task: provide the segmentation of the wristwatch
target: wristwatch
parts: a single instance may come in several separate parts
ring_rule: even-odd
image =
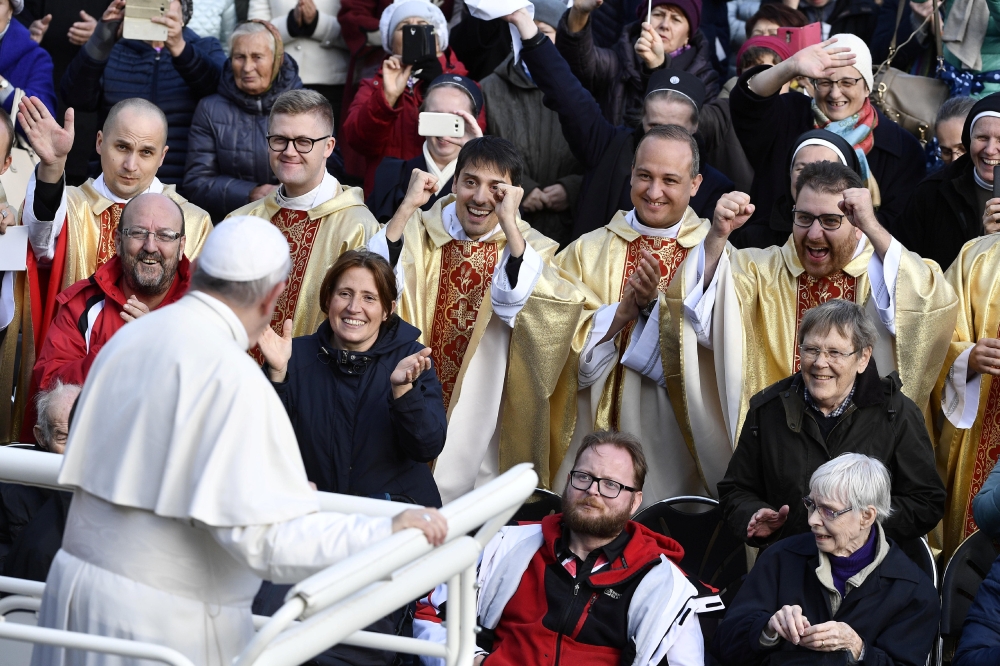
[[[641,310],[641,314],[648,318],[651,315],[654,308],[658,302],[658,297],[651,301]]]

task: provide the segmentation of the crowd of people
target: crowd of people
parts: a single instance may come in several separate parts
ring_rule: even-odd
[[[943,563],[978,529],[1000,538],[1000,308],[995,307],[1000,261],[1000,70],[996,70],[1000,1],[888,0],[534,0],[196,0],[171,0],[153,22],[164,41],[126,38],[128,0],[0,0],[1,241],[13,224],[28,228],[27,270],[6,270],[0,281],[0,393],[12,399],[0,419],[0,439],[65,455],[60,491],[0,484],[0,575],[50,581],[40,616],[43,625],[102,633],[126,612],[140,619],[108,635],[161,639],[201,664],[225,664],[246,644],[251,608],[271,614],[290,584],[394,532],[417,527],[438,545],[448,529],[438,509],[522,462],[533,463],[541,487],[561,494],[563,509],[539,522],[506,527],[486,548],[479,566],[479,664],[923,664],[940,620],[935,582],[907,554],[924,538]],[[750,569],[717,610],[714,590],[680,567],[686,545],[630,520],[644,507],[681,495],[717,499],[725,529],[745,543]],[[884,58],[949,90],[935,117],[914,133],[883,110]],[[956,651],[954,664],[990,663],[1000,649],[1000,564],[984,582],[969,640]],[[371,631],[445,641],[447,585],[371,625]],[[317,515],[313,489],[414,504],[394,520]],[[394,664],[401,655],[338,645],[317,658],[317,664]],[[128,604],[74,602],[126,578],[143,588]],[[170,542],[166,574],[127,563]],[[74,663],[71,651],[36,649],[35,665]],[[141,544],[104,536],[123,524],[154,535]],[[186,618],[165,628],[147,609]],[[445,116],[457,131],[430,127]]]

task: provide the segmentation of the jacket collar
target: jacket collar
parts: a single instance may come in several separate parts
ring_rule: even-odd
[[[276,99],[283,93],[300,86],[298,66],[294,59],[286,54],[282,61],[278,76],[271,85],[269,89],[259,95],[252,96],[239,89],[235,82],[231,58],[227,60],[223,67],[218,90],[218,94],[231,102],[246,113],[253,115],[268,115]]]
[[[856,278],[866,273],[874,250],[867,238],[863,236],[863,250],[850,260],[842,270],[849,275]],[[794,243],[794,236],[790,234],[786,242],[780,249],[782,258],[787,269],[793,277],[797,278],[805,271],[797,254]]]
[[[536,84],[527,75],[521,62],[514,59],[514,54],[510,54],[502,63],[495,68],[494,73],[501,79],[510,85],[525,90],[532,90],[537,89]]]
[[[859,409],[885,403],[887,399],[883,388],[883,381],[878,372],[874,358],[870,358],[866,370],[856,377],[852,404]],[[781,392],[782,402],[785,411],[787,427],[794,432],[801,432],[806,406],[803,390],[805,386],[801,371],[793,375],[788,390]]]
[[[865,583],[869,582],[878,577],[892,579],[906,580],[913,582],[921,582],[921,576],[925,576],[912,561],[893,541],[886,538],[888,549],[877,571],[867,577]],[[789,552],[808,558],[808,564],[813,570],[820,565],[818,551],[812,532],[786,538],[778,542]],[[862,584],[859,589],[864,588],[866,584]]]
[[[121,287],[121,282],[124,270],[120,257],[115,255],[84,282],[95,286],[110,300],[123,307],[127,299]],[[178,264],[176,275],[164,299],[159,307],[165,306],[178,300],[188,291],[191,274],[190,269],[190,262],[186,256],[182,256]],[[78,292],[71,288],[61,293],[60,297],[67,295],[65,300],[59,299],[63,304]]]

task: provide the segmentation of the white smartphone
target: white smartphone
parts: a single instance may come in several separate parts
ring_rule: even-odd
[[[445,113],[422,112],[419,114],[418,135],[426,137],[462,137],[465,133],[465,121],[462,117],[455,114]]]
[[[153,23],[150,19],[154,17],[163,17],[167,12],[170,0],[130,0],[126,3],[123,27],[123,38],[147,41],[166,41],[168,31],[165,25]]]

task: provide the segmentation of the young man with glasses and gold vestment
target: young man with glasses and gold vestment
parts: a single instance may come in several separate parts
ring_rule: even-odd
[[[270,220],[288,240],[292,255],[292,267],[287,287],[279,299],[272,320],[272,328],[282,336],[284,321],[293,321],[291,334],[295,337],[312,334],[325,318],[320,306],[319,290],[326,271],[344,251],[364,246],[379,229],[379,224],[365,205],[362,189],[342,185],[327,171],[326,160],[332,154],[336,142],[333,136],[333,110],[326,98],[314,91],[299,89],[283,93],[274,103],[269,117],[268,140],[270,165],[282,186],[261,199],[232,212],[229,217],[248,214]]]

